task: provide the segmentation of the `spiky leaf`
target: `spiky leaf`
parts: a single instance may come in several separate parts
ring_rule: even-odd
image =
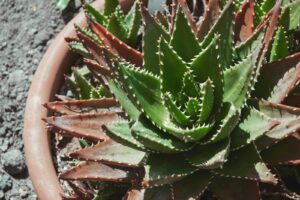
[[[232,67],[228,69],[224,72],[224,100],[231,103],[238,108],[241,108],[244,104],[246,100],[250,95],[251,87],[254,87],[254,82],[257,76],[259,71],[257,68],[259,68],[257,61],[259,54],[261,51],[262,45],[258,45],[251,54],[247,56],[244,60]]]
[[[173,119],[179,124],[186,126],[192,124],[192,120],[188,118],[190,117],[188,116],[177,106],[172,97],[169,93],[165,93],[167,94],[164,94],[164,103],[168,109]]]
[[[88,99],[90,98],[90,94],[91,92],[94,88],[90,83],[78,70],[74,70],[74,75],[76,83],[79,89],[80,94],[80,98],[83,99]]]
[[[146,156],[145,152],[139,151],[116,142],[111,140],[107,140],[102,142],[91,147],[90,147],[71,153],[70,156],[74,158],[81,159],[89,161],[95,161],[104,163],[109,164],[124,166],[139,166],[145,157]]]
[[[204,169],[212,169],[217,168],[221,166],[225,163],[229,151],[230,143],[230,139],[226,139],[222,141],[214,144],[200,145],[202,144],[200,144],[195,147],[189,152],[187,152],[186,157],[189,162],[190,163],[194,166]]]
[[[160,48],[161,54],[160,59],[161,65],[160,63],[161,72],[160,77],[162,80],[162,91],[164,92],[169,91],[173,96],[177,96],[183,86],[183,80],[182,78],[188,69],[185,63],[184,62],[173,49],[172,46],[171,48],[163,38],[160,43]]]
[[[197,168],[192,166],[186,162],[182,156],[178,155],[168,155],[162,154],[158,156],[154,154],[150,154],[147,160],[145,167],[145,176],[143,181],[143,185],[145,186],[149,186],[160,185],[169,184],[179,180],[188,175],[192,174]]]
[[[126,146],[128,146],[139,150],[143,150],[143,151],[147,150],[142,143],[137,140],[132,136],[131,131],[131,126],[129,122],[127,121],[119,121],[121,122],[116,122],[112,124],[106,125],[106,133],[114,140]]]
[[[125,79],[127,86],[130,90],[132,95],[134,95],[138,103],[142,108],[144,113],[148,116],[156,123],[160,125],[168,118],[168,112],[163,103],[160,87],[160,82],[157,77],[145,72],[137,70],[129,66],[125,63],[115,63],[120,71],[121,75],[126,78]]]
[[[105,16],[102,14],[96,9],[89,4],[85,4],[84,7],[85,10],[87,14],[99,23],[104,25],[105,23],[106,25],[107,20]]]
[[[196,81],[195,80],[194,75],[189,71],[188,71],[184,74],[183,79],[183,89],[182,87],[183,92],[184,92],[190,97],[196,97],[200,95],[200,88]]]
[[[151,72],[155,74],[159,74],[159,55],[157,55],[158,50],[159,48],[158,41],[160,37],[161,37],[168,41],[170,40],[170,37],[165,30],[152,16],[147,9],[142,6],[142,15],[145,23],[144,30],[143,42],[144,63],[144,67]]]
[[[232,139],[232,148],[236,148],[244,146],[255,140],[260,137],[268,131],[275,126],[279,124],[279,121],[278,121],[267,116],[261,112],[253,108],[247,110],[244,118],[239,125],[235,129],[232,133],[231,137]]]
[[[109,109],[117,106],[117,103],[115,99],[111,98],[99,98],[101,99],[89,100],[78,100],[62,101],[58,101],[46,103],[44,105],[46,108],[63,115],[68,115],[84,113],[96,113],[107,112],[107,109]]]
[[[231,65],[232,55],[233,50],[232,48],[233,36],[232,31],[233,33],[233,21],[234,5],[233,0],[229,0],[226,5],[219,18],[215,25],[213,26],[202,42],[201,45],[202,48],[205,48],[210,45],[211,42],[215,36],[215,34],[220,34],[220,43],[218,43],[221,53],[222,51],[221,57],[220,64],[223,69],[225,69]]]
[[[224,164],[222,169],[216,170],[216,172],[223,176],[226,176],[234,178],[244,178],[252,180],[257,180],[262,182],[271,183],[275,184],[277,181],[273,174],[272,174],[264,163],[259,156],[259,155],[256,149],[253,144],[250,144],[245,147],[237,151],[231,152],[229,155],[228,160],[229,161]],[[244,159],[239,159],[242,158]]]
[[[277,31],[276,32],[275,38],[272,44],[271,54],[270,57],[270,61],[275,61],[285,57],[288,56],[289,52],[286,36],[285,32],[283,28],[284,27],[278,27]]]
[[[82,43],[75,41],[71,42],[69,42],[69,46],[71,49],[72,50],[77,53],[79,54],[85,58],[91,58],[91,57],[88,52],[82,44]]]
[[[132,133],[135,138],[146,146],[154,151],[157,151],[163,153],[177,153],[182,151],[186,151],[194,145],[192,144],[185,143],[175,138],[160,130],[152,124],[149,120],[145,119],[145,117],[139,117],[141,118],[137,121],[135,123],[132,127]]]
[[[131,46],[135,46],[137,42],[138,33],[140,26],[141,20],[140,5],[136,2],[135,2],[131,9],[124,19],[125,25],[126,26],[128,31],[129,31],[127,35],[127,41]]]
[[[76,137],[81,137],[93,140],[104,140],[108,138],[106,134],[104,132],[102,128],[102,126],[120,120],[120,116],[116,113],[108,112],[104,113],[92,114],[86,114],[68,115],[56,117],[49,117],[44,120],[50,125],[58,128],[63,131],[63,135],[64,134]]]
[[[299,28],[300,22],[300,2],[299,0],[295,0],[295,1],[285,6],[290,8],[290,23],[289,30],[294,30],[298,28]]]
[[[200,197],[208,186],[210,182],[213,174],[208,171],[204,170],[199,170],[193,174],[182,179],[183,180],[178,181],[172,185],[174,199],[196,199]],[[190,187],[185,187],[188,185]]]
[[[200,44],[199,46],[197,39],[196,41],[195,35],[192,31],[191,27],[190,27],[181,7],[178,7],[176,17],[175,25],[173,34],[170,43],[174,49],[183,60],[187,62],[189,61],[200,52]]]
[[[84,162],[76,166],[61,173],[59,177],[64,180],[89,180],[100,181],[121,182],[131,182],[129,181],[137,175],[134,173],[113,167],[95,162]]]
[[[193,73],[195,76],[196,81],[201,82],[205,82],[208,78],[212,81],[214,86],[215,86],[214,91],[214,100],[215,104],[214,105],[216,108],[220,106],[222,102],[224,86],[222,70],[220,64],[219,51],[218,46],[220,38],[218,38],[220,37],[215,35],[214,38],[208,46],[197,56],[196,57],[191,64],[191,68]]]
[[[208,143],[214,143],[227,138],[231,135],[233,130],[239,122],[240,118],[240,113],[239,109],[235,108],[232,104],[228,103],[224,104],[223,108],[220,114],[217,119],[219,121],[219,125],[215,127],[214,135],[208,140]]]
[[[116,9],[119,5],[119,4],[118,0],[105,0],[105,5],[104,14],[105,16],[109,16],[113,13],[114,13]]]
[[[109,19],[108,22],[107,26],[107,30],[111,32],[112,34],[121,40],[121,41],[126,42],[127,35],[127,31],[124,27],[122,23],[118,18],[116,15],[112,14]]]
[[[210,115],[212,110],[213,110],[215,96],[214,98],[214,86],[211,80],[209,79],[200,85],[200,97],[201,101],[200,106],[199,123],[203,123],[207,120]]]

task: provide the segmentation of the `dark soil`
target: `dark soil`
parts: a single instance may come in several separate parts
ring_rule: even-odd
[[[56,6],[54,0],[0,0],[0,98],[0,200],[5,199],[13,200],[20,199],[36,199],[32,184],[28,175],[24,157],[22,136],[23,130],[23,117],[28,90],[35,71],[38,64],[50,43],[55,36],[73,16],[77,12],[80,5],[79,0],[74,2],[69,9],[62,13]]]

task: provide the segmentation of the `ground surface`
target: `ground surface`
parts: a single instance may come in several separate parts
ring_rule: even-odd
[[[0,0],[0,98],[0,200],[7,199],[11,200],[22,199],[36,199],[30,179],[29,179],[24,157],[22,137],[23,129],[23,118],[27,93],[36,68],[44,53],[54,37],[78,10],[79,1],[75,1],[71,7],[63,13],[57,8],[53,0]]]

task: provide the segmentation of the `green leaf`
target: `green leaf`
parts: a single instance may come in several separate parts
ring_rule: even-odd
[[[91,90],[90,97],[89,99],[96,99],[100,98],[100,97],[96,89],[94,88]]]
[[[101,98],[104,97],[111,97],[111,95],[107,89],[107,88],[102,85],[97,89],[97,92],[100,98],[101,96]]]
[[[145,71],[138,70],[138,69],[125,63],[117,62],[119,63],[115,63],[117,69],[123,78],[124,76],[126,85],[129,90],[131,95],[135,98],[136,102],[140,105],[141,109],[145,114],[147,116],[154,122],[158,125],[162,126],[163,122],[170,117],[168,111],[164,105],[160,88],[160,83],[159,79],[155,76]]]
[[[66,82],[71,91],[75,97],[76,99],[80,99],[81,98],[80,96],[80,92],[78,86],[74,80],[67,76],[65,77],[66,81]]]
[[[261,150],[267,148],[273,144],[285,138],[299,130],[300,126],[300,110],[294,107],[285,106],[283,105],[265,101],[262,101],[258,102],[258,107],[260,111],[274,120],[277,120],[281,123],[269,131],[262,137],[257,140],[255,140],[259,150]]]
[[[254,145],[250,144],[245,147],[236,151],[230,152],[228,159],[228,161],[224,164],[222,169],[215,170],[216,173],[227,177],[255,180],[266,183],[276,184],[277,180],[273,174],[272,174],[264,163],[261,159]]]
[[[167,94],[164,94],[164,103],[168,109],[171,115],[176,122],[181,125],[186,126],[187,126],[193,123],[193,121],[189,119],[189,118],[184,112],[180,110],[181,109],[177,106],[172,97],[169,93],[165,93]]]
[[[104,14],[105,16],[109,16],[113,13],[114,13],[116,9],[119,5],[119,1],[117,0],[105,0]]]
[[[126,16],[125,15],[120,5],[118,6],[117,6],[114,13],[121,22],[124,22]]]
[[[186,142],[193,142],[198,141],[205,137],[212,129],[214,124],[208,124],[198,125],[194,127],[190,128],[183,128],[179,127],[174,124],[170,122],[164,122],[163,127],[168,132],[178,138],[185,141]]]
[[[279,120],[283,123],[289,122],[291,120],[297,119],[300,115],[300,109],[298,108],[293,107],[281,104],[269,102],[265,100],[260,100],[256,106],[259,111],[263,113],[269,117],[274,119]]]
[[[235,107],[240,108],[242,107],[249,96],[259,72],[259,67],[257,63],[258,57],[261,51],[262,47],[262,43],[256,47],[251,54],[234,66],[228,69],[224,73],[224,101],[232,103]]]
[[[162,37],[167,41],[171,40],[169,35],[165,30],[153,17],[146,9],[142,7],[142,14],[144,21],[145,25],[144,26],[143,46],[144,62],[144,67],[149,71],[157,75],[158,75],[160,70],[159,65],[159,55],[157,55],[157,52],[159,52],[159,45],[158,40]]]
[[[233,42],[233,23],[235,7],[233,1],[234,0],[229,0],[226,5],[221,14],[218,20],[214,26],[211,29],[204,39],[201,44],[202,49],[207,47],[210,46],[212,40],[214,40],[216,34],[217,34],[221,35],[220,40],[218,43],[220,50],[220,64],[222,69],[226,69],[228,67],[232,64]],[[215,56],[219,54],[213,54]]]
[[[261,6],[261,10],[262,9],[264,13],[267,13],[272,9],[276,2],[276,0],[264,0]]]
[[[278,26],[282,26],[285,31],[289,30],[290,24],[290,8],[287,6],[283,8],[282,13],[280,17],[280,21]]]
[[[71,48],[71,50],[79,54],[84,58],[90,59],[91,57],[89,53],[85,47],[83,46],[81,42],[73,41],[68,43],[70,48]]]
[[[77,139],[79,140],[79,145],[80,143],[81,148],[86,148],[90,146],[89,142],[85,139],[81,138]]]
[[[215,86],[214,91],[214,99],[215,105],[214,103],[215,108],[219,108],[222,103],[224,86],[223,79],[223,75],[222,70],[220,64],[219,51],[218,47],[219,41],[220,40],[219,36],[215,36],[214,38],[206,48],[192,61],[191,65],[191,69],[194,75],[197,82],[205,82],[208,78],[212,81],[214,86]]]
[[[183,12],[181,7],[179,6],[177,9],[177,11],[174,29],[170,44],[182,59],[186,62],[188,62],[199,53],[201,49],[195,36]]]
[[[299,28],[300,24],[300,1],[298,0],[296,0],[291,3],[290,3],[285,6],[290,8],[290,23],[289,30],[297,30],[295,29]]]
[[[186,157],[190,164],[199,168],[204,169],[213,169],[218,168],[224,164],[227,158],[230,147],[230,140],[229,138],[220,142],[212,144],[208,144],[204,145],[200,144],[195,147],[190,151],[186,153]]]
[[[216,126],[215,134],[209,139],[208,143],[214,143],[229,137],[233,130],[235,128],[239,121],[240,117],[240,113],[239,109],[236,109],[233,105],[229,103],[225,103],[223,106],[223,107],[219,116],[218,115],[217,121],[219,121],[220,122],[218,126]]]
[[[111,32],[111,33],[122,41],[125,42],[127,37],[127,32],[120,20],[119,20],[115,14],[112,14],[109,19],[107,26],[107,30]]]
[[[244,59],[252,53],[257,47],[257,46],[261,45],[263,39],[265,34],[265,29],[263,28],[261,28],[255,32],[249,39],[235,47],[234,52],[237,61],[240,61]]]
[[[176,153],[189,150],[192,146],[193,144],[184,143],[184,142],[178,140],[178,139],[168,135],[168,134],[160,130],[149,121],[142,116],[139,120],[135,122],[135,123],[132,127],[132,133],[135,138],[145,146],[154,151],[164,153]]]
[[[262,2],[256,2],[255,5],[255,10],[254,21],[254,25],[256,26],[260,23],[262,19],[265,14],[264,11],[263,12],[261,5],[262,7]]]
[[[195,98],[189,98],[189,99],[186,104],[186,108],[185,113],[193,118],[195,118],[199,113],[200,108],[201,110],[201,105],[199,104],[199,100]]]
[[[129,122],[127,121],[119,121],[121,122],[116,122],[112,124],[106,126],[107,131],[106,132],[113,140],[122,144],[138,150],[147,151],[143,144],[134,138],[131,133],[131,127]]]
[[[80,93],[81,100],[82,99],[89,99],[90,97],[91,92],[94,88],[95,89],[90,83],[78,70],[74,70],[74,75],[75,81],[79,89]]]
[[[140,105],[141,109],[146,116],[149,117],[152,122],[160,128],[164,129],[171,134],[180,139],[185,140],[189,140],[193,141],[198,140],[204,137],[211,129],[213,124],[198,126],[191,129],[183,129],[177,126],[170,121],[170,114],[167,109],[163,103],[162,96],[160,89],[160,82],[158,78],[150,74],[145,71],[140,71],[132,67],[128,67],[128,64],[118,62],[116,67],[119,71],[121,73],[122,77],[126,77],[125,81],[128,88],[135,97],[136,101]]]
[[[176,182],[172,185],[174,199],[182,200],[191,199],[197,199],[206,189],[208,185],[209,185],[213,175],[207,170],[199,170],[193,174],[186,177]]]
[[[275,61],[285,57],[289,55],[288,45],[285,32],[283,28],[281,26],[277,28],[276,34],[273,42],[272,45],[270,59],[270,61]]]
[[[105,16],[104,16],[97,10],[89,4],[85,4],[84,7],[85,10],[87,14],[91,17],[97,22],[102,25],[105,25],[107,22],[107,20]]]
[[[89,29],[84,28],[79,26],[75,24],[75,27],[76,31],[81,33],[94,41],[99,45],[102,45],[102,43],[96,34]]]
[[[145,167],[145,176],[143,181],[142,184],[146,186],[153,186],[169,184],[179,180],[185,177],[186,176],[191,174],[197,170],[197,168],[192,166],[188,163],[185,161],[183,156],[179,154],[174,155],[170,154],[159,154],[161,155],[154,154],[150,154],[147,160],[144,169]]]
[[[119,83],[118,83],[112,79],[108,81],[108,85],[110,90],[114,95],[122,107],[132,120],[137,120],[140,114],[140,112],[128,97],[127,94],[122,88]]]
[[[210,115],[214,105],[214,87],[212,82],[209,78],[207,81],[202,84],[200,84],[200,94],[201,98],[199,119],[199,123],[203,123],[207,120]]]
[[[188,71],[184,74],[183,79],[183,87],[182,92],[186,93],[189,97],[199,97],[200,93],[200,89],[196,81],[195,80],[194,75],[189,71]]]
[[[176,97],[178,93],[179,93],[183,86],[183,77],[185,73],[188,69],[184,62],[178,55],[167,43],[163,38],[160,43],[160,50],[161,54],[160,59],[161,64],[160,65],[161,70],[160,74],[162,85],[162,91],[165,92],[169,92],[175,97]]]
[[[71,0],[55,0],[57,5],[58,6],[60,10],[65,10],[69,4]]]
[[[141,15],[139,3],[135,2],[131,9],[124,19],[125,25],[128,31],[127,41],[131,46],[135,46],[137,42],[138,36],[138,32],[140,28],[141,20]]]
[[[232,133],[231,136],[232,141],[231,148],[239,148],[244,146],[256,140],[268,131],[278,124],[278,121],[271,118],[260,112],[254,108],[252,108],[247,110],[247,113],[242,121],[235,129]]]

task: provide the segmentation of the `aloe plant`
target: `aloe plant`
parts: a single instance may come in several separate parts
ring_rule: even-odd
[[[70,157],[83,162],[61,173],[59,177],[63,180],[72,181],[76,180],[123,184],[128,191],[123,199],[147,199],[178,200],[207,198],[211,193],[217,199],[233,200],[238,199],[300,199],[299,195],[286,183],[287,177],[293,177],[299,185],[300,143],[300,110],[299,106],[300,52],[295,52],[295,33],[299,27],[300,17],[300,1],[271,1],[267,0],[227,1],[209,0],[202,17],[194,17],[197,7],[182,0],[174,1],[169,4],[171,13],[151,15],[143,3],[136,3],[127,16],[132,14],[142,16],[143,43],[142,47],[128,39],[131,34],[125,30],[128,24],[121,20],[117,23],[108,23],[106,18],[97,19],[101,14],[93,10],[93,17],[88,17],[90,30],[86,31],[77,28],[78,38],[77,43],[81,45],[85,64],[113,96],[90,100],[77,100],[46,103],[45,107],[62,115],[46,118],[47,125],[63,130],[62,135],[89,139],[94,145],[70,153]],[[74,185],[75,199],[92,199],[90,192],[80,189]],[[106,10],[113,10],[110,21],[115,20],[114,16],[124,18],[116,4],[107,4]],[[133,20],[129,27],[140,30],[140,20]],[[137,32],[134,41],[138,40]]]

